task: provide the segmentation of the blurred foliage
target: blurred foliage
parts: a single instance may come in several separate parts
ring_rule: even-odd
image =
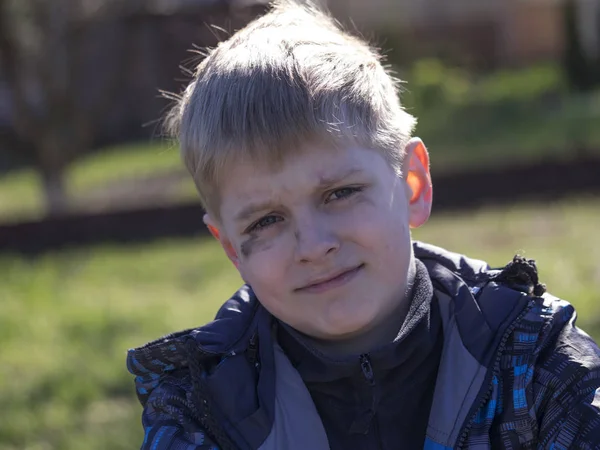
[[[530,106],[532,102],[538,102],[550,98],[564,95],[566,91],[566,83],[561,71],[554,65],[539,65],[520,70],[512,70],[506,69],[482,76],[476,76],[463,69],[444,65],[440,60],[432,59],[423,59],[415,63],[407,74],[409,98],[413,107],[422,114],[429,110],[441,107],[453,107],[457,108],[471,106],[495,108],[503,104]]]
[[[143,435],[140,419],[141,408],[135,399],[133,377],[125,369],[126,349],[176,330],[197,326],[211,320],[216,310],[242,283],[215,240],[173,240],[132,247],[104,246],[54,253],[35,259],[1,255],[0,320],[0,405],[0,450],[114,450],[139,448]],[[551,205],[517,205],[506,209],[491,208],[468,214],[434,215],[429,224],[413,233],[416,238],[487,260],[494,266],[503,266],[517,251],[537,260],[542,281],[547,283],[550,291],[573,302],[579,311],[579,324],[596,338],[600,338],[600,317],[597,307],[600,278],[597,257],[600,252],[600,239],[596,231],[600,210],[599,199],[573,200]]]
[[[425,59],[417,62],[408,70],[399,73],[407,82],[401,99],[406,108],[419,119],[417,133],[424,139],[432,154],[432,165],[438,171],[456,171],[466,167],[493,165],[505,165],[516,162],[541,161],[549,157],[576,158],[582,150],[600,152],[600,91],[577,95],[570,92],[564,73],[559,66],[550,64],[537,65],[521,69],[508,69],[484,75],[476,76],[462,69],[445,65],[439,60]]]

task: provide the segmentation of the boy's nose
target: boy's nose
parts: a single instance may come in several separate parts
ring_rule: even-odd
[[[297,227],[295,231],[296,243],[296,261],[302,263],[315,262],[333,255],[339,250],[340,244],[339,240],[335,234],[317,221],[314,220],[302,227]]]

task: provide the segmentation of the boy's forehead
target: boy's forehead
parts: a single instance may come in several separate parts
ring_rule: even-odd
[[[228,170],[231,176],[227,177],[226,184],[233,188],[238,187],[246,189],[251,185],[258,190],[269,190],[271,185],[278,185],[283,189],[288,184],[304,184],[313,185],[317,187],[333,183],[347,177],[369,171],[369,165],[361,158],[357,158],[353,151],[327,149],[320,152],[303,153],[291,156],[278,163],[263,162],[259,161],[253,162],[246,161],[234,162]]]
[[[261,162],[239,161],[232,163],[228,170],[228,175],[221,187],[221,203],[231,214],[238,215],[240,209],[244,209],[251,204],[259,204],[277,200],[287,193],[291,193],[295,195],[310,194],[317,190],[323,190],[352,177],[367,173],[371,170],[372,165],[367,162],[372,160],[372,152],[358,149],[328,149],[318,152],[303,152],[288,158],[278,165]]]
[[[300,187],[311,188],[325,188],[352,176],[365,172],[365,168],[358,165],[339,164],[335,165],[309,167],[303,166],[296,166],[290,171],[283,170],[273,171],[244,168],[232,171],[232,175],[228,180],[224,190],[225,195],[235,193],[244,197],[249,197],[261,194],[268,195],[279,192],[284,192],[290,189],[295,190]]]

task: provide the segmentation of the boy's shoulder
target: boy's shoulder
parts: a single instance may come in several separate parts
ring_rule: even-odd
[[[426,265],[431,275],[439,274],[439,267],[457,274],[466,281],[470,281],[478,279],[484,274],[490,271],[491,269],[488,263],[484,261],[466,256],[466,255],[448,250],[425,242],[413,240],[413,250],[415,257]]]
[[[485,261],[473,258],[463,254],[454,252],[426,243],[418,241],[413,241],[413,250],[416,258],[420,260],[427,268],[434,287],[440,287],[453,297],[459,297],[460,287],[466,287],[481,306],[486,303],[496,306],[507,301],[507,297],[514,299],[524,296],[535,298],[541,298],[546,291],[546,286],[540,281],[535,260],[529,260],[516,254],[511,261],[503,267],[493,268]]]
[[[527,354],[544,364],[546,368],[558,369],[561,364],[547,361],[584,361],[587,357],[598,358],[598,347],[588,335],[576,326],[577,315],[572,303],[546,292],[546,286],[540,281],[535,261],[516,256],[503,268],[491,268],[486,262],[417,241],[413,243],[415,256],[426,265],[435,288],[453,303],[453,316],[462,330],[463,344],[474,340],[472,348],[478,348],[483,332],[474,332],[482,329],[490,333],[490,342],[496,342],[492,347],[500,350],[505,355],[512,355],[516,358],[505,358],[505,361],[519,361]],[[506,344],[500,347],[501,334],[505,334]],[[565,346],[554,350],[556,346],[560,346],[565,342],[571,342]],[[549,356],[555,350],[556,355]]]
[[[137,394],[141,403],[145,404],[148,396],[158,385],[165,376],[173,377],[186,372],[189,367],[190,356],[200,357],[206,365],[217,364],[225,355],[238,353],[245,350],[251,337],[251,332],[255,324],[260,304],[252,291],[248,286],[244,285],[223,304],[212,321],[199,327],[187,329],[166,335],[139,347],[128,350],[126,361],[128,371],[136,377]]]
[[[563,401],[578,402],[583,394],[593,395],[600,384],[600,350],[596,342],[587,333],[577,326],[578,315],[574,306],[566,299],[559,298],[546,291],[546,287],[539,278],[535,261],[516,256],[503,268],[493,269],[485,262],[427,244],[416,242],[415,253],[422,260],[430,260],[430,273],[433,279],[437,276],[449,278],[456,276],[467,285],[482,314],[481,318],[490,326],[504,322],[504,340],[496,345],[495,358],[499,363],[501,372],[508,371],[512,380],[520,379],[524,386],[535,387],[539,400],[547,393],[550,397],[558,391],[563,392]],[[503,311],[514,310],[505,317]],[[595,409],[595,420],[600,423]],[[454,285],[447,282],[446,287]],[[500,324],[498,330],[503,328]]]

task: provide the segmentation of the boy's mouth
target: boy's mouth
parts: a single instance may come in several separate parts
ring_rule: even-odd
[[[361,271],[365,264],[360,264],[358,266],[340,271],[329,275],[312,280],[303,287],[295,289],[296,292],[309,293],[321,293],[330,289],[342,286],[350,281]]]

